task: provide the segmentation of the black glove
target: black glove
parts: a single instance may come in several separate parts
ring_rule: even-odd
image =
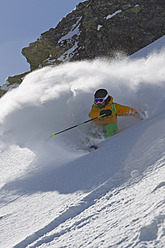
[[[106,115],[102,117],[108,116],[112,115],[112,111],[108,109],[106,110],[104,110],[100,111],[100,115],[104,115],[104,114]]]

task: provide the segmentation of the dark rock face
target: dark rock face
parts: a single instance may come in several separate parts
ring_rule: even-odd
[[[151,43],[165,34],[165,0],[88,0],[79,4],[75,9],[59,22],[56,28],[52,28],[48,31],[42,34],[40,38],[22,50],[22,54],[27,58],[27,62],[30,63],[31,71],[47,65],[54,65],[68,61],[74,61],[88,59],[92,59],[98,57],[112,57],[116,52],[121,51],[129,55]]]
[[[27,59],[31,66],[31,70],[50,64],[58,64],[65,61],[72,61],[86,59],[92,59],[101,56],[112,56],[117,51],[122,51],[129,55],[137,51],[159,38],[165,34],[165,4],[164,0],[117,0],[89,0],[78,5],[77,8],[64,18],[62,20],[57,27],[46,32],[41,35],[40,39],[33,43],[31,43],[29,47],[23,49],[22,53]]]

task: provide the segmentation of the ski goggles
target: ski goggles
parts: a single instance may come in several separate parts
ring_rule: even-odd
[[[95,98],[94,101],[97,105],[97,103],[102,103],[108,98],[108,94],[103,98]]]

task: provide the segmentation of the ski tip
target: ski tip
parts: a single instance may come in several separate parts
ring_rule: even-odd
[[[51,137],[55,138],[55,133],[52,133]]]

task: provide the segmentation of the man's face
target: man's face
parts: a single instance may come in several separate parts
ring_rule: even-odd
[[[97,103],[97,105],[99,108],[103,108],[105,105],[105,101],[101,103]]]

